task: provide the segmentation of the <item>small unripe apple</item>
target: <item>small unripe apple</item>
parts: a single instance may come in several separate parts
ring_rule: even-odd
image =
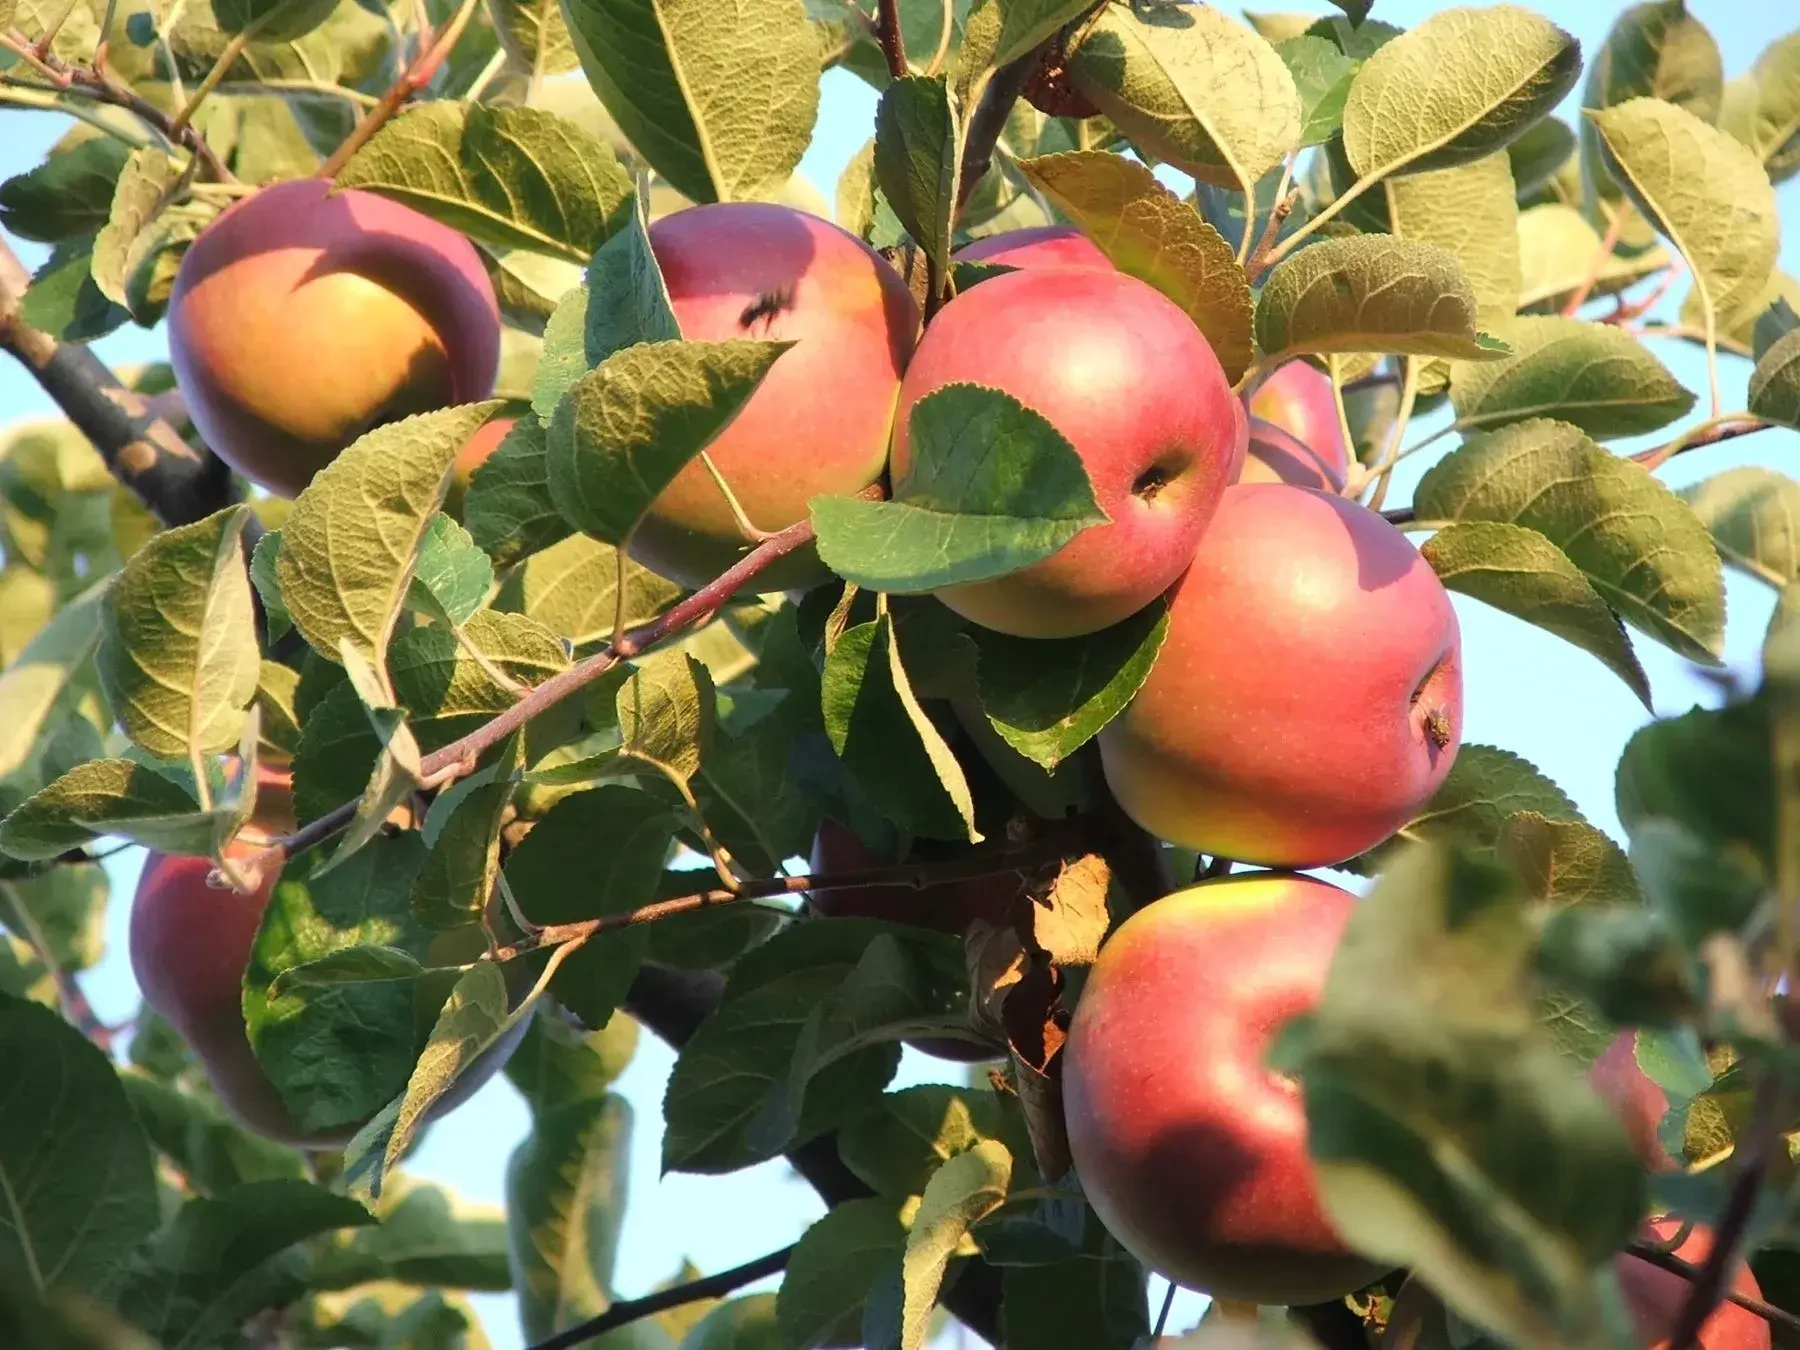
[[[944,588],[937,597],[970,621],[1015,636],[1054,638],[1091,633],[1127,618],[1165,591],[1185,569],[1244,453],[1245,418],[1211,348],[1187,315],[1153,287],[1117,271],[1053,268],[1016,271],[987,280],[951,301],[927,329],[902,384],[890,471],[898,485],[911,467],[908,419],[914,404],[948,384],[968,382],[1001,390],[1042,415],[1079,454],[1108,523],[1086,529],[1046,559],[1004,577]]]
[[[1155,665],[1133,701],[1099,738],[1107,781],[1125,810],[1152,835],[1204,853],[1272,866],[1306,868],[1342,862],[1384,841],[1416,815],[1448,774],[1461,736],[1461,695],[1459,627],[1444,585],[1403,535],[1374,511],[1340,497],[1279,483],[1231,486],[1172,599],[1168,633]]]
[[[806,518],[814,495],[856,493],[878,480],[884,468],[900,375],[913,349],[919,322],[918,308],[902,279],[869,246],[826,220],[788,207],[765,203],[737,202],[692,207],[655,221],[649,235],[683,336],[690,340],[750,339],[794,342],[706,454],[757,530],[775,532]],[[663,490],[631,538],[630,553],[654,572],[688,586],[700,587],[752,548],[706,464],[696,457]],[[808,547],[759,574],[757,584],[765,593],[817,584],[830,575]]]
[[[1671,1341],[1677,1319],[1692,1287],[1687,1279],[1627,1253],[1614,1259],[1614,1267],[1645,1350],[1672,1350]],[[1703,1325],[1695,1345],[1701,1350],[1769,1350],[1771,1343],[1770,1325],[1751,1311],[1723,1301]],[[1696,1224],[1674,1255],[1694,1266],[1704,1265],[1714,1243],[1711,1229]],[[1647,1241],[1664,1244],[1676,1237],[1681,1225],[1676,1219],[1664,1218],[1647,1223],[1641,1235]],[[1739,1263],[1730,1286],[1738,1294],[1761,1299],[1761,1288],[1747,1265]]]
[[[1351,456],[1345,440],[1329,377],[1303,360],[1286,361],[1258,386],[1247,402],[1250,418],[1249,447],[1239,482],[1281,482],[1340,493],[1346,484]]]
[[[1344,1247],[1319,1206],[1299,1086],[1268,1067],[1270,1041],[1287,1021],[1316,1007],[1337,942],[1357,901],[1348,892],[1303,876],[1264,872],[1205,882],[1150,903],[1121,925],[1104,944],[1076,1006],[1064,1057],[1064,1093],[1070,1150],[1085,1194],[1111,1233],[1142,1262],[1176,1282],[1221,1299],[1266,1304],[1305,1304],[1338,1298],[1372,1280],[1380,1270]]]
[[[276,494],[293,497],[350,442],[378,425],[420,412],[485,399],[492,390],[499,354],[499,312],[490,280],[475,249],[462,235],[401,204],[355,189],[332,193],[326,181],[310,178],[272,184],[233,205],[202,231],[179,265],[168,310],[171,359],[193,423],[209,446],[237,471]]]
[[[444,508],[448,514],[460,519],[463,505],[473,474],[490,457],[514,426],[517,419],[512,417],[499,417],[491,420],[478,429],[465,443],[454,458]]]
[[[825,918],[862,918],[912,925],[962,937],[976,918],[998,927],[1006,924],[1023,889],[1019,875],[1012,872],[922,886],[880,885],[820,891],[809,895],[808,906]],[[809,868],[816,877],[881,866],[886,860],[873,853],[850,828],[824,818],[815,837]],[[980,1062],[995,1058],[1001,1051],[964,1040],[943,1038],[908,1042],[924,1053],[959,1062]]]
[[[1009,231],[975,240],[953,254],[955,261],[997,264],[1017,269],[1064,269],[1114,271],[1114,266],[1104,253],[1082,231],[1070,226],[1044,226]]]

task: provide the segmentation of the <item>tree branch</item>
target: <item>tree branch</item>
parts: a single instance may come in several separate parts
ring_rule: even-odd
[[[414,60],[322,165],[316,176],[327,179],[335,178],[349,160],[405,102],[427,85],[450,54],[479,5],[480,0],[463,0],[457,10],[433,43]]]
[[[885,58],[890,76],[897,81],[911,74],[905,50],[904,37],[898,12],[899,6],[898,0],[878,0],[878,17],[875,33]]]
[[[115,477],[132,491],[166,525],[188,524],[224,507],[233,500],[229,470],[215,456],[192,449],[143,397],[125,388],[114,373],[83,344],[63,342],[27,324],[21,306],[31,276],[11,249],[0,239],[0,347],[17,358],[97,450]]]
[[[653,620],[630,630],[612,644],[552,677],[504,711],[465,736],[423,758],[420,772],[425,786],[440,786],[472,770],[480,756],[542,713],[592,683],[615,666],[683,630],[707,620],[740,589],[775,562],[812,542],[815,535],[809,518],[769,536],[724,573]],[[245,863],[270,867],[338,834],[354,819],[357,803],[351,801],[309,823],[294,833],[272,841],[266,851]],[[865,489],[865,495],[881,493],[880,487]]]
[[[158,134],[169,145],[185,148],[197,159],[211,180],[231,184],[238,181],[195,127],[188,123],[177,124],[175,119],[111,76],[104,68],[85,69],[67,64],[48,50],[41,52],[16,31],[0,35],[0,49],[11,51],[58,91],[75,94],[127,110]]]
[[[1663,1270],[1692,1282],[1697,1281],[1702,1271],[1699,1267],[1652,1243],[1634,1240],[1626,1249],[1631,1255]],[[1773,1325],[1800,1334],[1800,1316],[1760,1299],[1728,1289],[1723,1294],[1723,1301],[1731,1303],[1748,1311]]]
[[[785,1268],[795,1249],[790,1246],[731,1269],[662,1290],[639,1299],[615,1303],[608,1311],[534,1345],[528,1350],[569,1350],[613,1330],[669,1309],[710,1298],[720,1297]]]
[[[549,946],[585,940],[603,932],[642,925],[727,904],[797,894],[878,886],[901,886],[919,890],[935,884],[1022,871],[1056,862],[1076,843],[1077,830],[1052,826],[1052,833],[1026,844],[993,844],[977,846],[952,859],[884,865],[822,875],[788,874],[746,882],[736,890],[717,888],[654,902],[628,911],[587,920],[543,927],[516,943],[491,950],[484,959],[503,962]]]
[[[971,198],[991,165],[994,150],[1012,109],[1039,60],[1039,49],[1035,49],[994,72],[969,121],[964,144],[957,208],[959,214]]]
[[[1654,470],[1680,453],[1769,429],[1775,425],[1746,412],[1727,416],[1706,422],[1664,444],[1631,456],[1632,460],[1648,470]]]

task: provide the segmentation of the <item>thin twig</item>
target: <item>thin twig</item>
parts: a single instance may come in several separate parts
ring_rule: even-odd
[[[464,737],[422,758],[421,782],[438,788],[473,770],[480,756],[537,716],[597,680],[615,665],[712,616],[732,596],[775,562],[812,542],[814,536],[810,520],[803,520],[763,541],[719,577],[652,620],[631,630],[619,640],[547,680],[517,702]],[[349,802],[276,841],[255,861],[266,869],[340,833],[354,819],[357,802]]]
[[[533,1345],[529,1350],[570,1350],[613,1330],[676,1307],[729,1294],[746,1285],[784,1270],[795,1249],[790,1246],[728,1270],[653,1293],[642,1298],[616,1303],[606,1312]]]
[[[1708,421],[1662,445],[1634,454],[1631,460],[1648,470],[1654,470],[1680,453],[1769,429],[1775,425],[1746,412]]]
[[[1668,1343],[1671,1350],[1694,1350],[1699,1334],[1726,1291],[1764,1179],[1770,1154],[1781,1137],[1783,1095],[1771,1076],[1758,1085],[1750,1133],[1735,1154],[1737,1173],[1723,1210],[1714,1226],[1713,1242],[1706,1259],[1692,1278],[1692,1287],[1678,1315]]]
[[[828,874],[787,874],[745,882],[734,889],[716,888],[650,903],[632,910],[583,921],[543,926],[516,943],[492,949],[485,959],[505,962],[541,949],[730,904],[797,894],[880,886],[921,889],[938,884],[1024,871],[1046,865],[1066,856],[1081,832],[1063,829],[1027,844],[979,845],[954,858],[878,866]]]
[[[172,117],[114,78],[105,68],[85,69],[71,65],[48,51],[41,54],[16,31],[0,35],[0,49],[12,51],[60,90],[122,108],[130,112],[172,146],[179,146],[193,154],[210,178],[229,184],[238,181],[206,140],[190,123],[176,129]]]
[[[434,42],[413,61],[319,169],[317,177],[334,179],[353,155],[365,145],[402,105],[428,84],[455,46],[479,5],[480,0],[463,0],[456,12]]]
[[[16,357],[94,446],[115,477],[133,491],[166,526],[192,523],[228,505],[233,500],[230,473],[222,462],[189,446],[165,420],[154,416],[147,399],[125,388],[110,368],[83,345],[63,342],[25,323],[21,305],[31,277],[12,250],[0,240],[0,348]]]
[[[1627,1251],[1633,1256],[1667,1272],[1692,1282],[1699,1278],[1700,1268],[1656,1244],[1639,1240],[1629,1244]],[[1746,1310],[1772,1324],[1800,1334],[1800,1316],[1755,1297],[1730,1289],[1724,1293],[1723,1300]]]
[[[906,78],[910,72],[905,50],[904,37],[900,20],[898,0],[878,0],[878,16],[876,28],[876,36],[885,58],[890,76],[896,80]]]
[[[1251,232],[1254,228],[1256,196],[1254,184],[1246,189],[1246,210],[1245,233],[1240,243],[1239,264],[1249,276],[1254,277],[1260,271],[1263,259],[1273,247],[1279,231],[1299,197],[1298,190],[1289,191],[1295,156],[1291,155],[1285,159],[1268,220],[1252,251],[1249,243]]]
[[[1611,257],[1622,233],[1626,208],[1621,201],[1617,206],[1607,232],[1593,256],[1583,281],[1563,308],[1562,313],[1567,318],[1575,315],[1588,298],[1598,280],[1599,274],[1607,259]]]

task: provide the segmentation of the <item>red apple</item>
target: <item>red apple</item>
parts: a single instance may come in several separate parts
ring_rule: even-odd
[[[1039,268],[993,277],[950,302],[928,328],[902,384],[891,468],[897,484],[910,468],[908,416],[915,403],[951,383],[970,382],[1002,390],[1043,415],[1079,454],[1110,523],[1087,529],[1047,559],[995,580],[947,587],[938,597],[969,620],[1006,634],[1052,638],[1087,634],[1125,619],[1161,594],[1186,568],[1243,453],[1244,415],[1210,347],[1187,315],[1154,288],[1120,272]]]
[[[234,204],[201,232],[180,263],[168,310],[171,359],[193,423],[208,445],[240,473],[279,495],[294,496],[349,443],[375,426],[419,412],[485,399],[493,388],[499,353],[499,317],[493,289],[477,252],[461,234],[395,202],[358,190],[329,193],[330,183],[311,178],[275,183]]]
[[[684,337],[691,340],[762,339],[794,342],[707,454],[757,529],[774,532],[805,518],[814,495],[855,493],[879,479],[884,467],[900,375],[913,348],[919,321],[917,306],[901,278],[863,242],[829,222],[782,205],[742,202],[693,207],[655,221],[649,232]],[[685,585],[702,586],[751,548],[706,464],[696,458],[665,488],[632,538],[631,553],[651,570]],[[757,584],[769,592],[815,584],[829,575],[809,548],[762,573]]]
[[[1644,1071],[1636,1059],[1635,1031],[1628,1030],[1621,1033],[1589,1067],[1588,1078],[1593,1087],[1612,1108],[1623,1124],[1633,1149],[1649,1168],[1661,1171],[1675,1170],[1677,1164],[1660,1142],[1659,1128],[1670,1107],[1666,1094]]]
[[[1120,926],[1102,947],[1074,1014],[1064,1058],[1064,1095],[1071,1152],[1084,1192],[1110,1232],[1141,1261],[1176,1282],[1221,1299],[1266,1304],[1304,1304],[1338,1298],[1373,1279],[1380,1270],[1345,1248],[1319,1205],[1299,1086],[1266,1066],[1270,1040],[1289,1019],[1316,1006],[1336,944],[1356,902],[1346,891],[1306,877],[1265,872],[1205,882],[1151,903]]]
[[[1013,872],[919,887],[883,885],[821,891],[808,896],[809,908],[826,918],[864,918],[911,925],[962,936],[977,917],[997,927],[1008,923],[1013,904],[1023,895],[1020,877]],[[861,870],[882,865],[886,861],[867,848],[853,830],[827,818],[820,823],[811,854],[810,869],[815,876]],[[979,1062],[996,1058],[1000,1051],[969,1041],[945,1038],[908,1042],[924,1053],[959,1062]]]
[[[1645,1350],[1671,1350],[1671,1339],[1679,1313],[1691,1290],[1689,1280],[1632,1255],[1620,1254],[1613,1263]],[[1702,1326],[1697,1342],[1698,1350],[1769,1350],[1771,1342],[1770,1324],[1749,1311],[1723,1301]],[[1696,1224],[1675,1254],[1692,1265],[1703,1265],[1712,1248],[1712,1230]],[[1650,1242],[1665,1243],[1673,1239],[1681,1227],[1677,1220],[1666,1218],[1647,1223],[1641,1235]],[[1760,1299],[1761,1289],[1747,1265],[1739,1263],[1730,1288],[1742,1295]]]
[[[1115,271],[1110,259],[1084,234],[1072,226],[1043,226],[1010,231],[975,240],[955,253],[954,261],[998,264],[1017,269],[1065,269]]]
[[[1232,486],[1173,598],[1168,635],[1157,662],[1133,702],[1100,736],[1106,779],[1125,810],[1150,833],[1189,849],[1272,866],[1303,868],[1339,863],[1383,841],[1416,815],[1448,774],[1462,732],[1458,620],[1440,580],[1403,535],[1376,513],[1340,497],[1279,483]]]
[[[1351,458],[1342,429],[1329,377],[1303,360],[1284,362],[1258,386],[1246,403],[1250,417],[1249,448],[1239,482],[1281,482],[1340,493],[1345,486]]]

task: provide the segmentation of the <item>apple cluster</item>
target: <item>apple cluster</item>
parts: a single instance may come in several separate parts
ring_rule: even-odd
[[[702,586],[749,550],[743,523],[774,532],[806,517],[809,500],[909,474],[909,409],[935,391],[963,382],[1003,390],[1045,417],[1078,453],[1106,519],[1043,560],[1001,578],[944,588],[937,598],[970,624],[1024,639],[1079,639],[1166,602],[1167,638],[1142,689],[1099,738],[1106,782],[1126,812],[1153,836],[1188,850],[1260,869],[1203,882],[1149,904],[1112,933],[1082,989],[1063,1061],[1068,1136],[1080,1182],[1107,1227],[1143,1262],[1177,1281],[1231,1300],[1293,1305],[1340,1297],[1379,1274],[1334,1234],[1315,1196],[1299,1092],[1265,1062],[1275,1032],[1314,1005],[1355,897],[1303,872],[1353,859],[1399,831],[1442,784],[1460,743],[1462,694],[1457,620],[1442,584],[1400,532],[1349,494],[1354,458],[1330,379],[1303,361],[1282,365],[1241,398],[1188,314],[1072,228],[1050,227],[984,238],[956,256],[986,266],[923,330],[913,294],[878,252],[827,221],[781,205],[734,203],[689,208],[656,221],[649,234],[682,334],[689,339],[769,338],[793,342],[737,417],[659,496],[628,546],[642,565],[685,586]],[[479,255],[460,234],[380,196],[306,180],[270,186],[230,208],[198,238],[182,262],[168,313],[173,361],[195,428],[231,466],[272,493],[292,497],[348,443],[381,422],[490,395],[499,347],[499,307]],[[253,1129],[307,1147],[343,1142],[297,1129],[245,1039],[239,985],[273,877],[250,897],[207,887],[205,859],[152,857],[136,896],[131,951],[145,996],[194,1046],[225,1103]],[[1023,884],[1013,874],[925,887],[821,892],[816,913],[884,917],[961,934],[976,920],[1005,924]],[[826,820],[814,846],[816,873],[879,862],[848,827]],[[762,574],[766,591],[808,588],[830,575],[809,549]],[[451,506],[512,423],[488,424],[458,456]],[[285,781],[266,782],[258,828],[282,833]],[[939,1042],[924,1049],[968,1058],[969,1045]]]

